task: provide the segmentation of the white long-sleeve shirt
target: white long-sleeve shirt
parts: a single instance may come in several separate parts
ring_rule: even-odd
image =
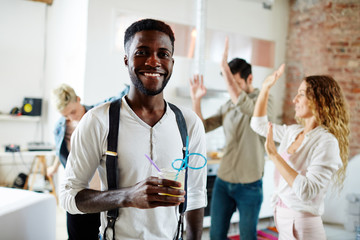
[[[301,145],[294,154],[290,155],[288,165],[299,173],[293,183],[291,188],[284,178],[280,177],[278,186],[273,195],[272,202],[273,207],[279,199],[288,207],[296,211],[307,212],[317,215],[322,215],[324,211],[324,199],[333,175],[342,165],[339,147],[337,139],[323,127],[319,126],[307,133]],[[280,143],[278,150],[280,154],[286,151],[295,140],[297,136],[304,128],[300,125],[281,125],[273,124],[273,133],[274,141]],[[253,117],[251,121],[251,126],[254,131],[263,136],[267,135],[268,121],[266,116],[262,117]]]
[[[131,109],[123,97],[120,115],[120,122],[118,144],[119,167],[120,171],[119,184],[120,188],[132,186],[150,176],[157,176],[157,171],[146,158],[145,154],[149,155],[160,168],[170,167],[173,160],[183,158],[181,136],[176,122],[175,115],[168,105],[165,114],[155,126],[151,127],[140,119]],[[96,169],[98,169],[101,181],[101,190],[108,190],[106,175],[106,160],[107,140],[109,125],[109,119],[108,115],[110,102],[103,105],[92,109],[82,119],[71,138],[71,150],[66,167],[64,180],[60,190],[60,204],[64,209],[73,214],[83,213],[76,207],[75,197],[78,192],[87,187]],[[174,207],[158,207],[153,209],[119,208],[119,217],[115,225],[116,239],[172,239],[176,230],[178,215],[178,209]],[[206,167],[199,170],[188,170],[188,186],[187,191],[188,197],[187,210],[199,209],[206,206]],[[186,108],[180,108],[186,121],[189,138],[189,153],[197,153],[206,154],[205,132],[201,121],[194,112]],[[197,167],[201,166],[205,163],[201,157],[190,157],[190,166]],[[100,230],[102,234],[107,224],[106,213],[102,211]]]

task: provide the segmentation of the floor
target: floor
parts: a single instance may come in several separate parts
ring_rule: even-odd
[[[327,237],[328,240],[355,240],[355,232],[350,232],[346,231],[342,225],[324,224]],[[56,232],[56,240],[67,240],[66,219],[66,215],[64,210],[59,207],[57,209],[57,214],[56,225],[57,223]],[[268,226],[272,226],[273,222],[271,218],[261,219],[258,225],[258,229],[266,228]],[[232,224],[229,230],[229,234],[232,235],[238,234],[238,228],[236,224]],[[207,240],[209,239],[209,229],[205,227],[202,239]]]
[[[57,208],[56,217],[57,215],[56,222],[56,240],[67,240],[67,235],[66,218],[66,213],[63,209],[58,206]]]

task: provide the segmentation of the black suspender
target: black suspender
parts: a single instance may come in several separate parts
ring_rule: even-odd
[[[170,103],[169,104],[170,108],[172,109],[176,116],[176,118],[177,124],[181,135],[183,146],[183,150],[182,148],[183,154],[183,159],[185,159],[186,149],[186,145],[187,129],[185,120],[179,108],[178,108],[174,105]],[[187,191],[186,192],[185,197],[185,201],[179,205],[179,214],[180,214],[178,222],[177,230],[173,240],[183,239],[183,230],[184,214],[186,210],[187,204]],[[184,188],[186,191],[187,189],[188,170],[186,166],[185,175],[185,184]]]
[[[106,165],[108,188],[109,190],[113,190],[118,188],[118,178],[119,174],[117,150],[118,140],[119,123],[121,103],[121,99],[111,102],[109,112],[109,131],[107,140],[108,142],[108,146],[106,154]],[[117,218],[119,213],[119,209],[112,209],[107,212],[107,220],[108,222],[104,232],[104,239],[106,239],[106,234],[108,227],[112,228],[113,232],[113,239],[115,239],[115,222]]]
[[[106,167],[108,187],[109,190],[113,190],[118,188],[119,171],[118,164],[118,156],[117,152],[118,138],[120,115],[121,99],[111,102],[109,112],[109,132],[107,140],[108,140],[108,148],[106,154]],[[180,133],[182,139],[183,147],[183,158],[185,159],[186,142],[187,132],[187,128],[186,123],[181,110],[174,105],[170,103],[168,103],[170,107],[175,114],[177,123]],[[179,205],[179,215],[180,213],[176,234],[173,239],[182,239],[183,229],[183,222],[184,214],[186,210],[187,202],[187,193],[185,194],[185,202]],[[106,239],[106,233],[108,228],[112,228],[113,232],[113,239],[115,239],[115,222],[119,214],[119,209],[112,209],[107,212],[107,220],[108,222],[103,235],[104,239]],[[186,167],[185,178],[185,184],[184,189],[187,190],[187,179],[188,173]]]

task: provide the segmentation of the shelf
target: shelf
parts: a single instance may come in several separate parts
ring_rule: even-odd
[[[43,156],[54,156],[56,155],[56,151],[55,150],[47,151],[31,151],[23,150],[19,152],[8,152],[0,151],[0,157],[6,157],[19,156],[28,157],[32,157],[40,155]]]
[[[16,121],[33,122],[38,122],[42,119],[41,118],[40,116],[23,116],[25,115],[17,116],[16,115],[14,116],[12,115],[0,114],[0,121]]]
[[[216,98],[225,97],[229,97],[228,91],[227,90],[211,89],[207,89],[207,92],[204,98]],[[190,91],[189,87],[177,87],[176,90],[176,95],[180,97],[189,98],[190,98]]]

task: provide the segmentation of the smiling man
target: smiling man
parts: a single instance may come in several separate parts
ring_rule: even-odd
[[[119,175],[118,184],[119,188],[115,190],[108,190],[106,165],[107,138],[109,131],[109,111],[110,103],[106,103],[89,111],[81,120],[72,137],[72,146],[65,172],[66,176],[61,186],[60,197],[60,204],[69,212],[75,214],[102,212],[101,216],[100,239],[173,239],[177,229],[178,212],[177,208],[184,200],[185,191],[174,187],[180,187],[181,183],[156,177],[157,171],[145,157],[147,153],[160,168],[169,168],[174,160],[183,157],[181,136],[178,128],[175,114],[164,99],[163,91],[171,76],[174,63],[173,55],[175,38],[170,27],[163,22],[151,19],[144,19],[134,23],[126,30],[124,41],[125,53],[124,62],[128,70],[131,82],[129,92],[121,101],[119,131],[117,148]],[[187,204],[187,210],[186,214],[187,226],[186,233],[187,239],[201,239],[203,214],[203,209],[206,205],[206,167],[199,170],[188,169]],[[189,109],[180,107],[187,126],[187,133],[189,137],[189,152],[206,153],[205,133],[202,123],[195,113]],[[112,232],[108,228],[105,235],[104,232],[108,224],[105,212],[114,209],[119,209],[119,214]],[[99,170],[102,191],[93,190],[88,188],[88,183],[97,168]],[[204,162],[193,160],[194,167],[199,167]],[[167,193],[175,196],[163,195]]]

